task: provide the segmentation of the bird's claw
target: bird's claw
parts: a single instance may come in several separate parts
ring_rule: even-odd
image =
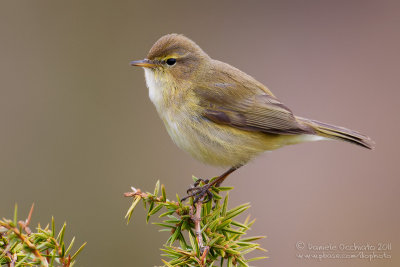
[[[187,192],[188,193],[189,193],[188,191],[193,188],[194,188],[198,187],[201,182],[205,183],[203,184],[208,184],[209,182],[209,180],[207,179],[203,180],[205,179],[198,178],[193,185],[192,188],[188,189]]]
[[[211,200],[213,196],[211,192],[210,191],[211,185],[209,184],[209,180],[198,179],[187,191],[187,196],[181,199],[184,201],[189,198],[194,196],[194,200],[193,203],[197,203],[198,201],[206,196],[208,197],[202,201],[204,202],[202,203],[206,203]],[[202,181],[204,185],[199,187],[199,186]]]

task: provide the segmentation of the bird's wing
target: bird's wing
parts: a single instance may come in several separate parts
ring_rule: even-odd
[[[286,135],[301,134],[311,134],[315,132],[308,126],[298,121],[289,108],[284,105],[267,89],[249,76],[246,76],[244,80],[239,81],[233,78],[238,76],[226,74],[220,71],[219,75],[225,75],[223,78],[223,83],[207,82],[196,88],[194,91],[203,110],[203,116],[217,124],[222,124],[249,131],[255,131],[273,134],[282,134]]]

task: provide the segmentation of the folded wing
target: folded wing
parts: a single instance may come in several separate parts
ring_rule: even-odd
[[[272,134],[294,135],[295,134],[314,134],[314,130],[310,127],[297,120],[291,111],[274,97],[261,90],[255,92],[246,88],[238,88],[239,84],[224,85],[225,86],[217,88],[198,88],[194,91],[201,100],[199,104],[204,108],[203,116],[212,121],[219,124],[223,124],[249,131],[257,131]]]

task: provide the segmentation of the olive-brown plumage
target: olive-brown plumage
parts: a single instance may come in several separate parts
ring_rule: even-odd
[[[366,136],[348,129],[298,117],[275,97],[269,89],[249,75],[227,64],[211,58],[194,42],[182,35],[176,34],[170,34],[160,38],[153,46],[144,60],[133,61],[131,65],[143,67],[150,98],[164,123],[169,134],[177,145],[197,159],[209,164],[236,168],[243,165],[262,152],[279,148],[286,145],[324,139],[337,139],[353,143],[368,148],[372,148],[372,141]]]

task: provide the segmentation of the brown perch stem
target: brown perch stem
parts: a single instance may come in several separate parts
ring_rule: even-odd
[[[208,253],[209,249],[209,247],[208,246],[204,246],[201,231],[201,213],[203,201],[204,198],[201,198],[195,205],[196,210],[195,214],[193,211],[193,207],[191,207],[190,213],[192,221],[194,222],[196,239],[199,247],[201,256],[200,261],[200,265],[201,267],[205,266],[206,257]]]

